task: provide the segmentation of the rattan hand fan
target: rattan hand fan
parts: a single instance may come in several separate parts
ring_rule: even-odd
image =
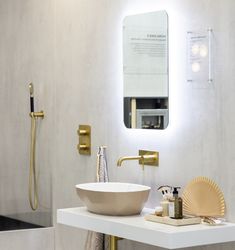
[[[225,214],[225,202],[223,194],[215,182],[206,177],[197,177],[190,182],[186,187],[183,192],[182,196],[183,200],[183,206],[184,214],[199,216],[206,217],[223,217]]]

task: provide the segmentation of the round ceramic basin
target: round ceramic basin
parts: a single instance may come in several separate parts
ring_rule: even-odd
[[[148,198],[149,193],[151,188],[147,186],[135,184],[128,183],[110,182],[102,183],[104,182],[99,182],[95,183],[90,183],[80,184],[76,185],[76,189],[79,196],[89,211],[98,214],[120,216],[139,214],[142,210]]]

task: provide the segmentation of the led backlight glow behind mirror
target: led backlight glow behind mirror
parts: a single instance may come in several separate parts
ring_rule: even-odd
[[[169,111],[168,106],[168,32],[168,14],[164,11],[159,11],[148,13],[124,17],[123,25],[123,68],[124,90],[124,123],[127,128],[152,129],[165,129],[168,124]]]

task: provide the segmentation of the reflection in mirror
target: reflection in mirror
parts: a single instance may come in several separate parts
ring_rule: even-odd
[[[169,114],[168,109],[168,17],[166,11],[159,11],[148,13],[135,15],[126,17],[123,22],[123,63],[124,85],[124,123],[127,128],[158,129],[165,129],[168,124],[168,118]]]

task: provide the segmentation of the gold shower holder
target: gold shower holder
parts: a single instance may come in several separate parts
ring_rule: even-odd
[[[29,114],[31,118],[42,118],[43,119],[45,115],[44,112],[45,111],[40,111],[38,112],[32,112]]]

